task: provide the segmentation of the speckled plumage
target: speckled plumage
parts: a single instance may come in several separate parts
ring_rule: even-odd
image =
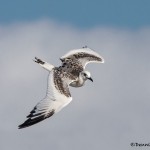
[[[19,129],[31,126],[45,119],[50,117],[61,110],[64,107],[69,104],[72,100],[72,98],[69,89],[69,85],[74,87],[78,87],[83,86],[86,80],[89,79],[93,81],[90,77],[90,73],[87,71],[85,71],[85,67],[88,63],[92,62],[103,63],[104,59],[97,53],[90,49],[86,47],[85,47],[81,49],[72,50],[60,58],[62,62],[61,66],[57,67],[55,67],[52,65],[35,57],[35,62],[42,66],[45,69],[49,71],[48,84],[46,97],[37,104],[30,113],[27,117],[27,119],[23,124],[19,125]]]

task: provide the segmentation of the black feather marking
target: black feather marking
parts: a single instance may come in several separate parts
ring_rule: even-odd
[[[38,116],[34,118],[32,118],[32,117],[27,119],[24,123],[18,126],[19,129],[25,128],[33,125],[41,121],[45,120],[45,119],[50,117],[55,113],[54,108],[53,110],[49,112],[49,113],[45,115],[46,114],[42,115],[41,116],[40,113],[36,115],[40,115]],[[31,115],[30,113],[29,117]]]
[[[40,59],[36,57],[35,56],[35,60],[34,60],[36,63],[44,65],[46,63]]]
[[[40,113],[34,114],[31,113],[26,117],[29,118],[42,115],[44,112]]]

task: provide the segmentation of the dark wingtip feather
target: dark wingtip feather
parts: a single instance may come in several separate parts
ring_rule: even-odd
[[[18,129],[20,129],[28,127],[33,125],[44,120],[45,119],[50,117],[56,112],[53,110],[46,115],[47,116],[39,114],[39,116],[36,115],[34,116],[35,118],[32,119],[32,117],[27,119],[24,123],[18,126]],[[31,114],[30,113],[30,115],[31,115]],[[29,117],[29,116],[28,115],[28,117]],[[37,117],[35,117],[35,116],[36,116]]]
[[[18,126],[18,129],[20,129],[28,127],[33,125],[39,122],[44,120],[45,118],[43,114],[42,116],[32,119],[31,118],[27,119],[24,123]]]

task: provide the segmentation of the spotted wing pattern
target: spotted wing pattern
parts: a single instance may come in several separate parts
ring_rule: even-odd
[[[68,63],[66,64],[70,63],[70,65],[74,65],[73,64],[75,65],[75,70],[78,66],[80,71],[81,70],[85,69],[85,68],[87,64],[92,62],[99,63],[104,63],[104,59],[99,54],[92,50],[86,47],[85,48],[72,50],[60,58],[64,65],[64,63]]]
[[[50,73],[48,79],[48,85],[46,97],[37,104],[30,113],[27,117],[28,118],[23,124],[19,125],[19,129],[27,127],[35,124],[45,119],[50,117],[54,114],[58,112],[64,107],[71,102],[72,98],[70,93],[69,90],[68,85],[75,80],[68,78],[70,77],[66,76],[66,73],[63,74],[61,68],[54,68]]]

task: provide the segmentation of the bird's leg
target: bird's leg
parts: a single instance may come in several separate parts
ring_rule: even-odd
[[[49,71],[53,70],[51,69],[55,67],[54,66],[36,57],[35,58],[34,62],[36,62],[37,63],[45,69]]]

